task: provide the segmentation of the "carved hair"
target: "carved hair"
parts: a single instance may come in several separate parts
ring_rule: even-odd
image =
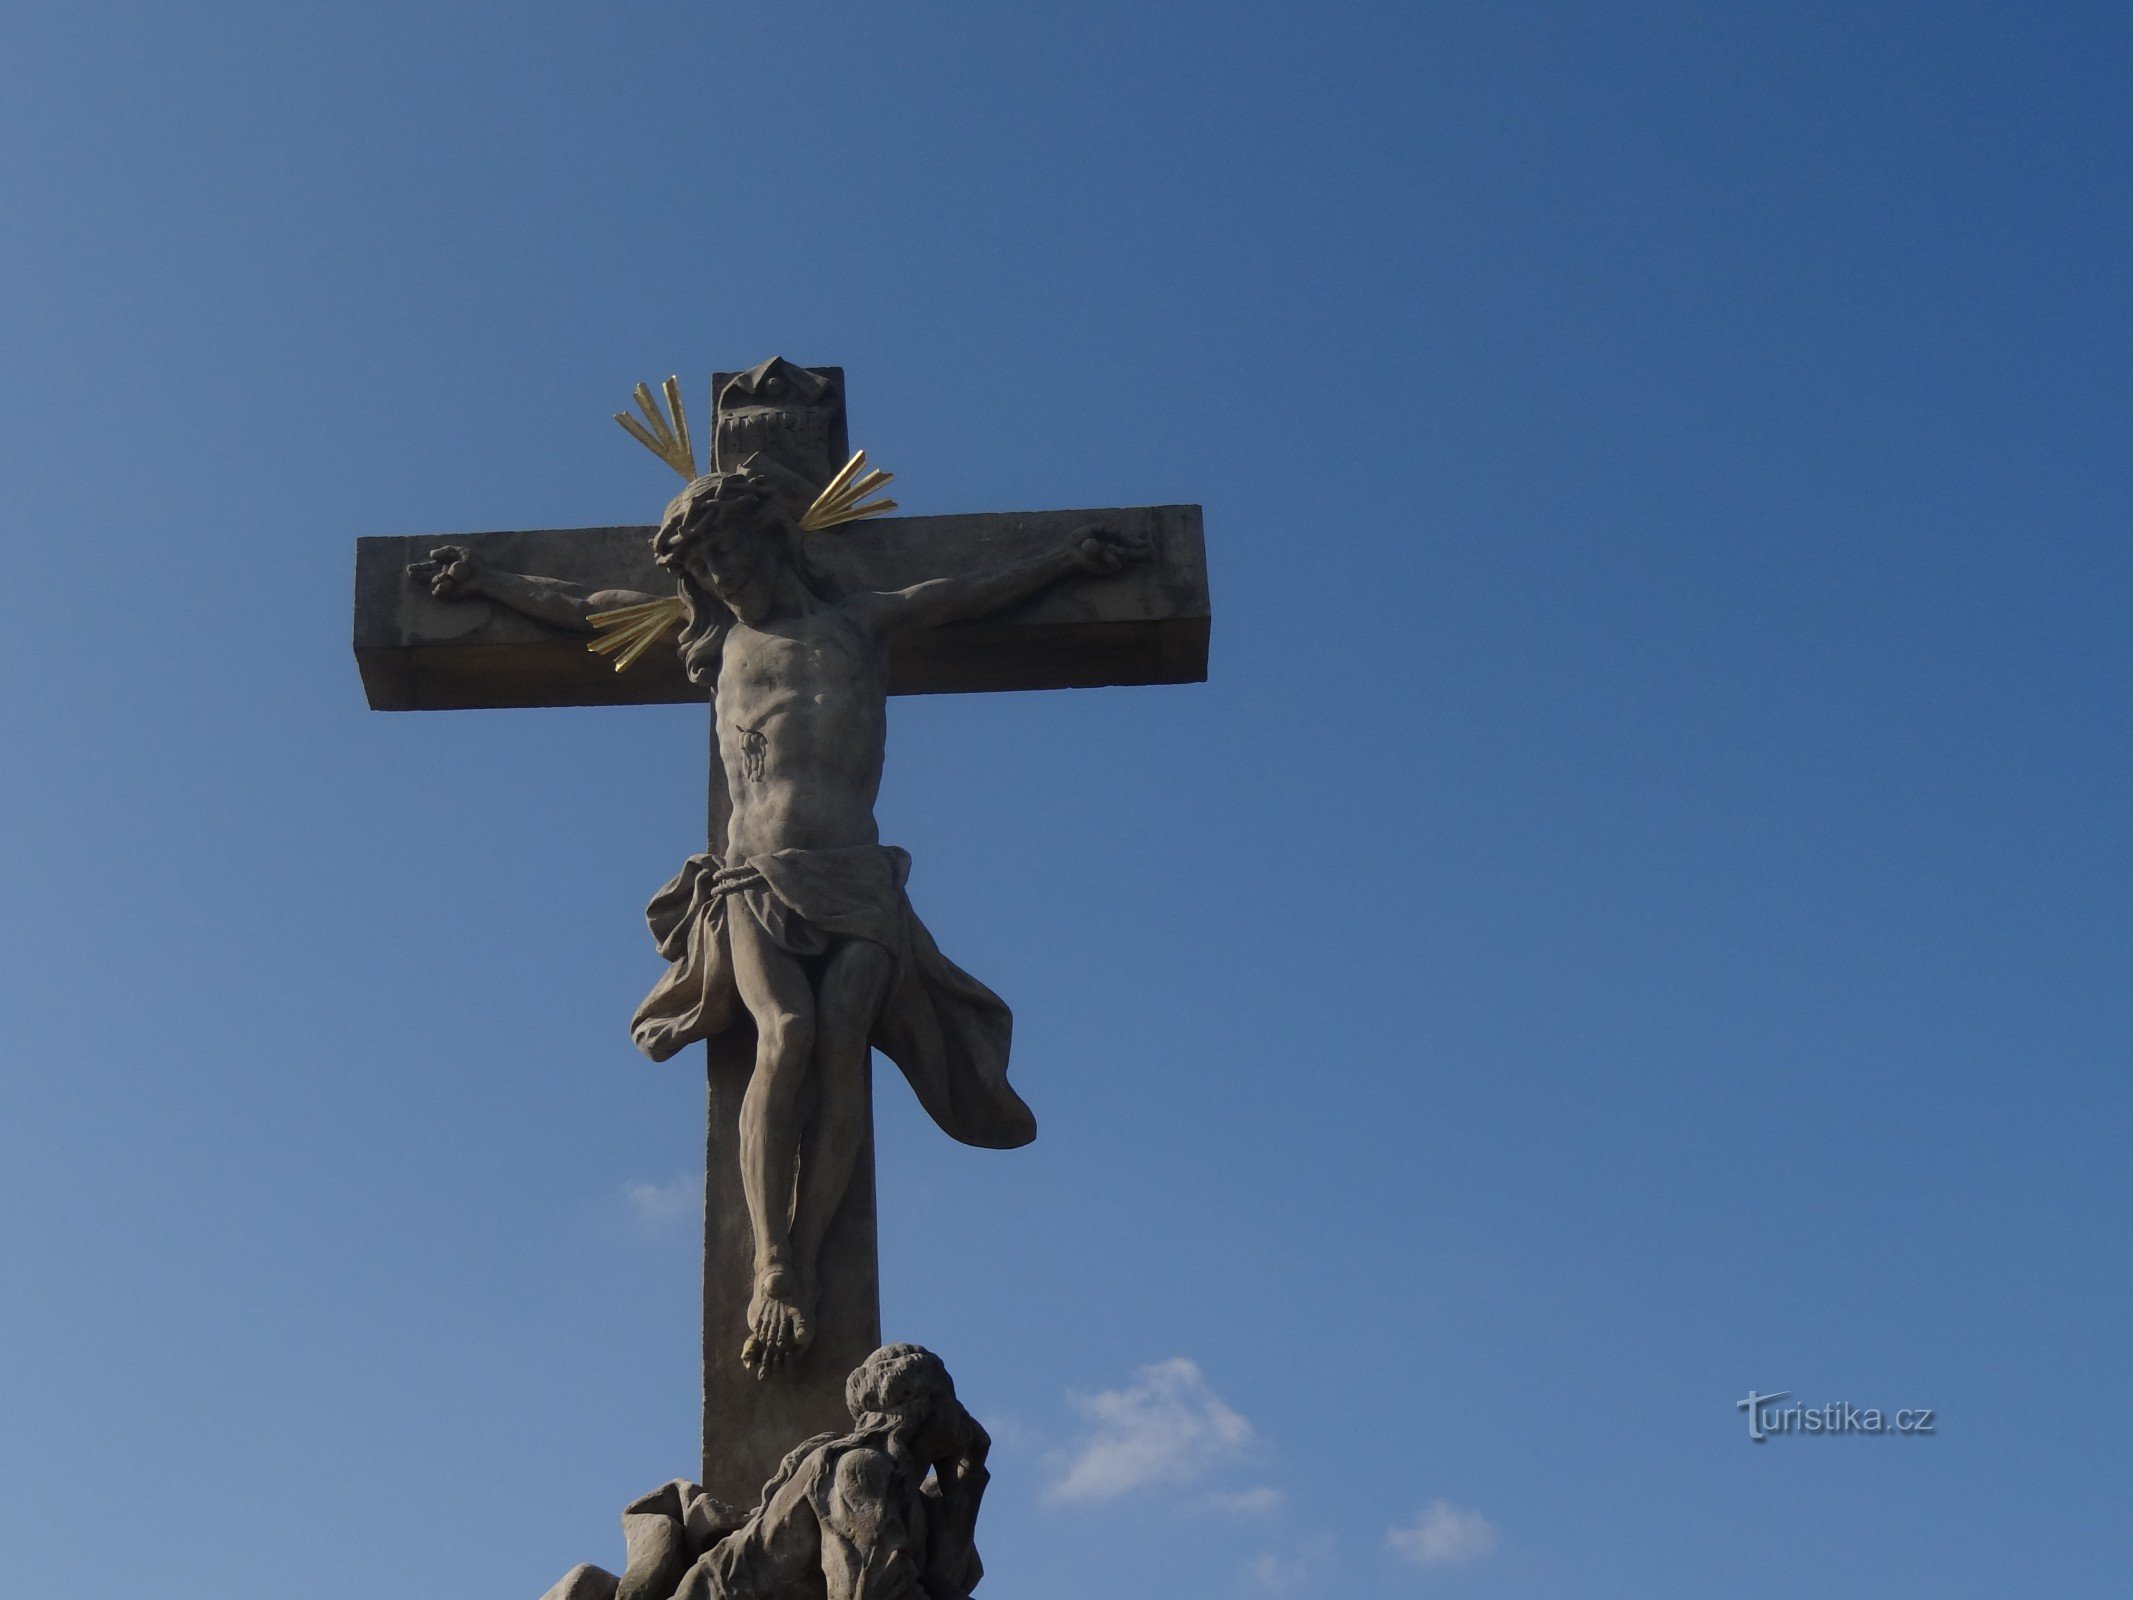
[[[944,1400],[954,1399],[954,1385],[941,1359],[921,1346],[904,1343],[885,1346],[872,1353],[849,1375],[845,1388],[846,1404],[860,1432],[898,1433],[908,1428]]]
[[[693,683],[714,678],[726,634],[735,620],[728,607],[687,569],[686,553],[711,527],[751,523],[778,546],[804,585],[821,599],[836,600],[838,588],[809,556],[800,531],[780,503],[777,484],[768,475],[746,467],[696,477],[668,503],[653,541],[653,558],[676,578],[690,614],[680,641],[681,658]]]
[[[654,558],[663,566],[676,570],[688,548],[709,526],[743,520],[760,523],[777,509],[774,487],[765,476],[742,469],[698,476],[667,504],[653,542]]]

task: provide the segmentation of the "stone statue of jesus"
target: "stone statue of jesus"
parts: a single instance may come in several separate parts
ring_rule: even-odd
[[[740,1163],[753,1236],[754,1277],[741,1360],[762,1379],[798,1359],[814,1338],[818,1250],[847,1189],[865,1133],[868,1050],[877,1045],[902,1069],[930,1114],[952,1137],[978,1146],[1013,1147],[1034,1138],[1034,1117],[1006,1080],[1011,1014],[995,994],[944,958],[905,898],[909,856],[880,842],[873,812],[885,759],[887,642],[899,633],[983,615],[1074,573],[1112,574],[1149,551],[1097,526],[1080,529],[1052,553],[992,572],[922,582],[894,592],[842,592],[806,558],[787,483],[748,464],[696,479],[668,506],[654,544],[656,560],[677,578],[690,615],[680,644],[693,680],[709,684],[728,807],[723,834],[653,898],[647,917],[670,969],[633,1018],[632,1038],[654,1060],[726,1030],[745,1009],[759,1040],[741,1115]]]

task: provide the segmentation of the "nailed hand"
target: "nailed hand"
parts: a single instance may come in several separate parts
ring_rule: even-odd
[[[407,568],[407,575],[413,581],[427,585],[433,598],[447,601],[465,598],[477,592],[479,568],[471,552],[466,547],[447,545],[432,549],[428,560],[411,563]]]

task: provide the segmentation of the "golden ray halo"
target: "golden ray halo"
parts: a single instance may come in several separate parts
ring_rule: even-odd
[[[798,524],[804,531],[821,531],[835,526],[884,514],[897,509],[897,503],[886,499],[863,504],[865,497],[893,481],[893,475],[881,470],[865,471],[866,453],[862,450],[855,453],[816,498]]]
[[[662,386],[667,410],[663,413],[647,384],[636,384],[633,395],[645,419],[641,422],[626,412],[614,413],[615,421],[686,481],[693,481],[698,475],[693,443],[677,377],[669,375]]]
[[[588,620],[602,635],[588,643],[589,652],[613,657],[614,671],[621,672],[633,664],[640,656],[670,630],[683,624],[687,617],[687,604],[680,595],[589,614]]]

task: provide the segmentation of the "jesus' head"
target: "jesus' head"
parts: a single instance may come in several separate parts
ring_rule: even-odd
[[[715,599],[743,623],[758,624],[793,597],[793,582],[811,589],[798,546],[799,533],[768,478],[745,469],[699,476],[669,503],[653,543],[658,563]]]

